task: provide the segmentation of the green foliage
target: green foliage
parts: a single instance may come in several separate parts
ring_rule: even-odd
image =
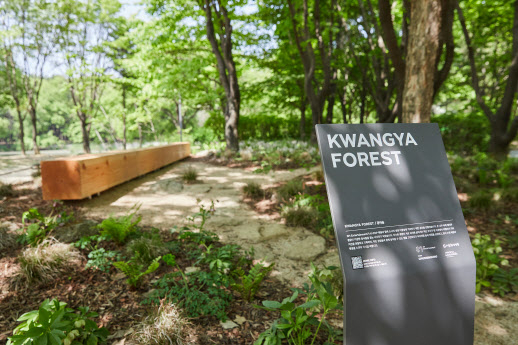
[[[11,184],[4,184],[0,182],[0,197],[10,197],[15,195],[14,191]]]
[[[498,294],[502,296],[513,291],[518,291],[518,268],[513,268],[509,270],[504,269],[500,268],[494,273],[493,280],[491,286],[493,293]]]
[[[489,129],[489,123],[484,114],[471,112],[467,114],[461,113],[449,113],[441,115],[436,115],[431,118],[431,122],[438,123],[446,150],[454,152],[458,154],[471,155],[481,152],[486,152],[490,136]]]
[[[187,183],[192,183],[196,181],[197,181],[198,176],[198,172],[197,171],[194,167],[190,166],[183,171],[182,176],[182,180]]]
[[[114,264],[114,261],[120,259],[120,253],[102,248],[97,249],[93,250],[88,254],[88,260],[85,266],[86,269],[93,268],[99,270],[103,272],[109,272],[110,267]]]
[[[297,226],[309,228],[313,228],[316,224],[318,214],[317,210],[308,206],[289,206],[284,208],[283,207],[282,215],[286,222],[286,225],[295,227]]]
[[[303,183],[301,180],[295,179],[289,181],[285,184],[278,188],[277,193],[280,200],[286,202],[298,195],[302,193],[303,193],[304,188]]]
[[[66,303],[60,302],[54,299],[50,301],[47,299],[40,305],[39,309],[23,314],[17,321],[23,322],[15,328],[12,336],[8,338],[7,345],[36,345],[40,344],[61,345],[93,345],[106,343],[109,333],[107,329],[103,328],[98,328],[97,324],[90,318],[98,317],[98,314],[90,311],[88,307],[79,307],[77,312],[70,308],[66,308]]]
[[[102,221],[103,222],[97,226],[101,229],[101,235],[113,240],[118,244],[122,244],[126,242],[129,236],[136,233],[138,229],[137,225],[141,220],[141,216],[137,216],[135,220],[134,218],[139,207],[134,207],[134,211],[133,209],[126,215],[118,217],[110,217]]]
[[[492,203],[493,194],[491,192],[484,190],[478,190],[478,191],[469,196],[468,203],[469,207],[476,209],[488,209],[491,207]]]
[[[160,278],[154,285],[154,289],[150,294],[143,302],[145,304],[159,304],[161,299],[165,299],[183,309],[189,317],[198,317],[204,315],[212,315],[223,321],[227,320],[226,310],[232,299],[232,294],[228,292],[229,282],[229,278],[225,275],[215,272],[209,272],[201,271],[184,274],[180,269],[178,272],[167,274]]]
[[[518,203],[518,188],[514,187],[515,188],[508,188],[503,190],[501,196],[502,200],[509,202],[511,202]]]
[[[294,197],[292,202],[284,207],[282,214],[285,219],[288,226],[302,226],[314,231],[325,237],[332,237],[334,234],[334,229],[332,223],[331,214],[329,204],[325,198],[319,195],[298,194]]]
[[[245,196],[253,199],[257,199],[262,198],[265,196],[265,192],[261,187],[261,185],[256,182],[248,182],[242,189]]]
[[[500,254],[502,252],[501,241],[497,239],[492,241],[490,235],[484,235],[476,234],[472,241],[473,250],[474,252],[477,265],[476,270],[476,291],[480,292],[482,287],[491,287],[491,281],[498,270],[499,270],[500,266],[504,266],[508,265],[508,261],[502,258]]]
[[[22,214],[22,218],[23,228],[21,229],[23,232],[18,241],[24,244],[30,244],[31,246],[35,246],[44,241],[51,232],[57,227],[71,220],[73,216],[64,212],[61,213],[55,216],[45,216],[39,212],[36,208],[32,208]]]
[[[161,256],[165,254],[167,250],[164,245],[160,236],[158,233],[153,233],[146,236],[142,236],[129,242],[127,245],[127,249],[136,260],[143,264],[149,265],[156,257]]]
[[[304,289],[293,289],[294,293],[291,297],[285,298],[282,302],[272,301],[262,301],[262,308],[271,311],[277,311],[281,313],[281,318],[275,321],[269,329],[261,334],[253,345],[281,344],[282,340],[287,340],[289,344],[298,345],[305,345],[307,340],[311,339],[310,344],[314,344],[323,324],[327,330],[328,336],[327,342],[332,343],[339,336],[337,333],[327,321],[326,317],[332,310],[342,310],[338,297],[334,295],[332,287],[330,283],[322,280],[328,275],[329,269],[319,270],[312,264],[312,271],[309,276],[312,285],[304,284]],[[304,303],[298,305],[294,303],[300,293],[306,296]],[[321,313],[320,320],[316,317]]]
[[[214,233],[208,231],[202,230],[198,232],[194,232],[186,230],[182,230],[180,233],[178,238],[185,241],[194,243],[198,245],[210,245],[215,242],[219,241],[218,236]]]
[[[235,268],[235,261],[239,254],[241,249],[239,245],[227,245],[220,247],[216,247],[212,244],[205,247],[205,252],[202,252],[197,261],[208,265],[211,271],[216,271],[222,273],[227,273],[231,271]]]
[[[157,270],[159,266],[159,261],[162,257],[156,257],[151,263],[144,271],[144,265],[137,263],[137,260],[134,258],[128,262],[121,261],[113,263],[114,266],[122,272],[128,277],[127,283],[134,288],[139,288],[142,282],[142,278],[146,275],[151,273]]]
[[[191,226],[198,230],[200,232],[204,230],[204,227],[207,220],[208,219],[215,213],[215,207],[213,199],[208,209],[202,204],[200,198],[199,200],[198,198],[197,203],[199,207],[199,212],[198,212],[187,218],[187,219],[191,224]]]
[[[256,294],[262,282],[267,275],[273,270],[274,264],[265,265],[263,262],[259,262],[252,267],[246,275],[245,271],[240,267],[236,269],[237,278],[237,282],[231,285],[232,289],[240,293],[242,298],[247,301],[252,301]]]

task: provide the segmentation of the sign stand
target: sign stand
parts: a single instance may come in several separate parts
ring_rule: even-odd
[[[344,345],[472,345],[474,328],[475,278],[475,259],[438,126],[434,124],[371,124],[355,125],[316,125],[326,184],[344,279]]]

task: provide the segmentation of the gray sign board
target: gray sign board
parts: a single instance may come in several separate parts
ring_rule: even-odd
[[[434,124],[372,124],[356,125],[316,125],[327,190],[344,279],[344,345],[472,345],[474,329],[475,259],[438,126]]]

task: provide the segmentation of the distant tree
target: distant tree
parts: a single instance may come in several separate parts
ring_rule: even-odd
[[[495,3],[491,2],[481,4],[474,2],[466,2],[464,6],[471,12],[475,12],[477,17],[476,23],[470,23],[473,34],[470,34],[467,21],[464,15],[464,11],[456,0],[456,8],[467,48],[468,58],[471,74],[471,84],[476,96],[476,101],[489,121],[491,128],[491,134],[489,144],[489,151],[497,156],[504,157],[507,153],[510,144],[518,134],[518,117],[515,104],[518,88],[518,1],[513,1],[513,11],[510,11],[511,2],[507,1]],[[485,31],[488,35],[486,37],[478,36],[483,30],[475,30],[482,24]],[[496,12],[492,7],[497,5],[500,11]],[[483,67],[477,67],[477,58],[481,61],[478,65]],[[507,66],[501,67],[502,60]],[[508,15],[512,13],[512,18]]]

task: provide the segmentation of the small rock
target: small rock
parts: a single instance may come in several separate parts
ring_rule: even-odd
[[[221,322],[220,320],[220,325],[225,329],[232,329],[238,327],[238,325],[234,322],[230,320],[229,320],[225,322]]]

